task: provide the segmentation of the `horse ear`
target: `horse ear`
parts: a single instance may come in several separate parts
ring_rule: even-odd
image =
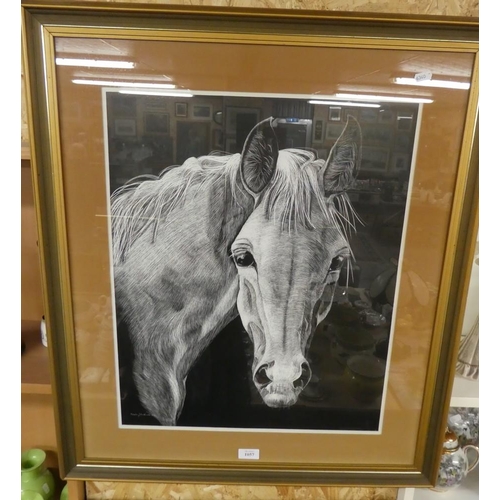
[[[330,151],[330,152],[323,168],[323,181],[325,196],[337,195],[347,190],[355,180],[360,167],[361,157],[361,129],[359,124],[355,118],[348,116],[348,121],[342,133]]]
[[[278,157],[279,149],[278,141],[272,125],[273,118],[271,117],[257,124],[250,132],[245,142],[241,156],[240,169],[242,182],[246,190],[252,195],[256,195],[260,194],[270,181],[275,171]]]

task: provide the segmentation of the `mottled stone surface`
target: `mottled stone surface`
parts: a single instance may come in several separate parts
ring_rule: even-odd
[[[313,10],[348,11],[408,14],[435,15],[478,17],[479,13],[479,0],[408,0],[404,1],[396,0],[172,0],[141,0],[133,3],[154,4],[194,5],[256,8],[302,9]],[[108,0],[108,2],[121,1],[119,0]]]
[[[397,488],[350,488],[318,487],[294,487],[282,486],[220,485],[164,484],[148,483],[88,482],[87,487],[87,500],[96,500],[107,499],[120,500],[124,499],[131,500],[141,499],[148,500],[164,499],[181,500],[394,500],[397,496]]]

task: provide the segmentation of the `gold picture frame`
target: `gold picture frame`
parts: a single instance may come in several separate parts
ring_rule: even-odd
[[[33,177],[38,221],[45,313],[52,370],[61,473],[67,479],[340,485],[431,486],[436,481],[449,401],[478,223],[478,20],[444,19],[297,11],[87,3],[69,6],[53,2],[22,1],[23,33]],[[256,107],[272,117],[272,99],[294,98],[288,109],[291,114],[297,100],[302,100],[300,128],[293,115],[283,117],[283,127],[275,130],[294,148],[304,129],[312,139],[312,122],[328,123],[327,105],[310,111],[309,99],[332,101],[343,78],[342,63],[346,64],[351,81],[356,79],[358,102],[378,102],[391,95],[409,95],[386,76],[401,70],[400,61],[414,61],[407,74],[422,63],[432,73],[434,60],[442,73],[449,59],[450,79],[458,77],[471,88],[451,91],[438,87],[410,87],[412,96],[422,96],[411,124],[421,132],[397,153],[412,158],[412,168],[383,170],[389,178],[377,179],[368,172],[353,189],[353,199],[368,206],[367,212],[391,238],[394,222],[400,215],[402,232],[392,293],[391,326],[387,363],[376,431],[292,428],[124,426],[120,424],[119,354],[115,342],[116,321],[110,243],[110,187],[107,173],[112,158],[122,158],[120,183],[133,177],[124,138],[114,144],[106,114],[112,107],[108,68],[106,85],[81,84],[78,67],[56,65],[56,57],[74,57],[75,47],[120,46],[136,66],[128,70],[127,91],[135,90],[130,82],[173,84],[174,97],[162,104],[162,111],[175,120],[175,101],[187,102],[189,92],[235,108]],[[136,149],[140,173],[150,178],[162,162],[154,162],[158,136]],[[368,299],[392,291],[374,275]],[[163,151],[174,164],[176,137],[173,136]],[[335,145],[315,145],[322,162]],[[169,53],[172,73],[167,81],[161,61]],[[316,65],[325,54],[337,57],[338,64]],[[389,215],[372,209],[391,205],[402,209]],[[217,138],[219,143],[241,140],[237,134]],[[352,303],[362,311],[366,303],[359,297]],[[207,121],[207,142],[213,137],[211,121]],[[247,75],[250,60],[260,71]],[[363,123],[342,113],[348,123]],[[75,108],[86,111],[74,119]],[[361,68],[359,59],[374,67]],[[366,82],[352,74],[368,75]],[[382,188],[398,184],[396,191]]]

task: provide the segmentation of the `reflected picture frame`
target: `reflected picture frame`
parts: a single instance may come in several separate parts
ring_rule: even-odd
[[[331,142],[332,141],[336,141],[341,135],[344,127],[343,124],[339,123],[327,123],[326,125],[325,138],[326,139]]]
[[[335,485],[365,485],[429,487],[436,483],[453,380],[453,376],[478,226],[478,21],[427,17],[406,17],[277,10],[270,14],[260,10],[152,5],[129,8],[121,4],[63,6],[59,3],[22,1],[24,57],[29,111],[32,170],[35,194],[46,320],[51,364],[61,476],[66,479],[177,482]],[[118,428],[115,364],[107,371],[81,374],[82,360],[103,356],[114,361],[111,250],[97,242],[108,241],[109,199],[104,196],[86,215],[91,233],[78,222],[79,200],[86,188],[78,182],[79,175],[90,176],[96,191],[107,193],[105,147],[107,131],[103,124],[101,89],[86,87],[76,99],[95,98],[84,125],[71,122],[65,73],[55,64],[58,51],[71,37],[90,44],[100,40],[126,42],[145,50],[162,44],[188,50],[191,43],[202,56],[232,45],[244,48],[253,64],[263,64],[262,55],[287,47],[281,63],[297,68],[294,50],[299,49],[304,60],[314,60],[317,48],[334,55],[350,49],[396,54],[405,57],[435,54],[461,63],[472,86],[450,108],[460,119],[452,123],[461,130],[460,138],[440,179],[450,189],[452,202],[441,206],[419,205],[419,196],[409,196],[407,227],[399,274],[401,278],[396,291],[396,314],[390,347],[393,360],[385,382],[388,393],[385,424],[377,434],[361,435],[354,433],[312,433],[271,428],[261,432],[239,429]],[[227,89],[225,83],[182,71],[177,69],[188,87],[204,95],[213,90],[258,96],[298,95],[308,99],[317,88],[292,80],[255,82],[241,71]],[[439,265],[427,289],[428,303],[421,305],[420,315],[408,314],[404,306],[419,298],[411,272],[420,267],[412,262],[429,252]],[[96,170],[81,172],[67,165],[78,126],[90,132],[88,140],[97,155]],[[411,190],[420,189],[416,180],[425,169],[425,148],[436,149],[438,141],[421,113],[412,120],[423,132],[416,147]],[[421,226],[437,209],[441,215],[438,246],[421,248],[411,229]],[[417,392],[399,391],[415,377],[422,381]],[[106,273],[90,274],[97,260],[106,268]],[[446,96],[436,89],[434,97],[449,106]],[[411,347],[404,342],[407,336],[421,340]],[[225,135],[225,148],[233,147],[234,138]],[[354,190],[363,198],[363,183]],[[103,314],[93,314],[94,307],[103,307]],[[361,71],[353,57],[351,69]],[[79,327],[84,323],[87,329],[83,336]],[[177,106],[170,113],[179,117]],[[85,309],[78,303],[85,296]],[[238,72],[236,58],[231,68]],[[90,233],[95,244],[87,244]],[[425,189],[434,189],[433,180]]]
[[[193,105],[192,108],[192,119],[201,120],[211,120],[212,118],[212,106],[208,104],[202,104],[200,105]]]
[[[136,121],[133,119],[128,119],[120,118],[116,119],[114,124],[115,130],[115,134],[118,136],[136,136]]]
[[[169,113],[148,111],[144,113],[144,130],[145,134],[150,135],[168,135],[170,130]]]
[[[187,117],[188,115],[188,103],[184,102],[176,102],[175,105],[175,116],[178,117]]]
[[[384,171],[388,169],[389,155],[389,150],[385,148],[377,147],[369,147],[364,147],[364,152],[361,165],[361,169],[368,169],[370,170],[375,169],[380,171]]]
[[[394,171],[409,170],[410,166],[410,156],[406,153],[399,153],[395,152],[391,157],[391,167]]]
[[[338,106],[330,106],[329,109],[329,116],[328,114],[329,121],[341,121],[342,115],[342,108]]]
[[[318,143],[322,143],[324,139],[324,121],[322,120],[316,120],[314,123],[313,138],[313,142]]]

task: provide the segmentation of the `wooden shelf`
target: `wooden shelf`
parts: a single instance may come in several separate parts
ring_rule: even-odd
[[[479,467],[477,467],[469,473],[461,485],[453,489],[442,492],[433,491],[432,489],[424,488],[408,488],[399,490],[397,500],[479,500]]]
[[[400,488],[397,500],[443,500],[447,499],[454,500],[474,500],[479,499],[479,467],[476,467],[466,478],[462,484],[457,488],[444,492],[437,492],[427,488]],[[455,376],[450,406],[453,407],[479,408],[479,380],[470,380],[459,376]]]
[[[29,143],[23,142],[21,144],[21,160],[30,160],[31,158],[31,154],[30,147]]]
[[[40,331],[40,323],[35,321],[21,321],[21,339],[25,342],[26,348],[21,358],[21,394],[52,394],[50,376],[50,369],[47,348],[42,345]]]
[[[471,380],[458,376],[455,377],[450,406],[453,407],[472,407],[479,408],[479,380]]]

